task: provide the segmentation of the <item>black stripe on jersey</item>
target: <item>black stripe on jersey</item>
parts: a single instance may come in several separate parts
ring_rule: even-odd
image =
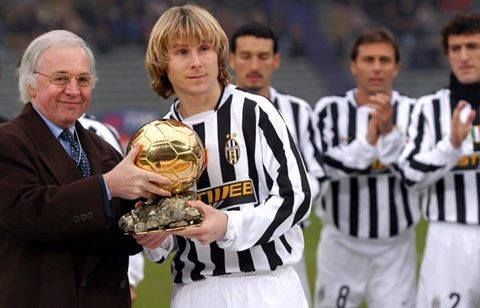
[[[300,138],[302,138],[302,136],[300,136],[299,123],[300,123],[299,112],[299,105],[291,101],[290,100],[293,115],[294,119],[294,123],[296,134],[296,144],[298,145],[300,142]]]
[[[210,252],[212,257],[211,260],[215,267],[213,271],[213,275],[218,275],[225,274],[226,271],[225,266],[225,262],[224,251],[219,248],[217,244],[214,242],[210,244]],[[207,169],[202,173],[197,183],[197,187],[198,189],[210,187],[211,185],[208,174]],[[196,132],[203,143],[205,145],[205,127],[203,123],[192,126],[195,132]],[[180,251],[177,255],[181,255]]]
[[[356,126],[357,122],[356,119],[357,111],[356,109],[351,102],[348,102],[348,108],[349,106],[348,113],[348,137],[348,143],[350,143],[355,139],[357,138],[356,133]],[[338,134],[338,130],[336,133]]]
[[[300,177],[302,189],[305,195],[304,199],[298,208],[295,214],[292,225],[293,226],[302,220],[306,215],[310,208],[311,204],[311,195],[310,186],[308,181],[306,172],[301,172],[306,170],[303,167],[301,155],[298,149],[295,145],[293,138],[290,132],[288,132],[288,135],[293,154],[294,154],[296,161],[299,166],[300,173]]]
[[[327,109],[325,108],[319,113],[317,126],[320,133],[320,136],[323,136],[324,132],[323,131],[325,126],[324,122],[327,115]],[[327,149],[327,144],[323,138],[323,137],[320,138],[321,144],[321,150],[324,151]]]
[[[480,224],[480,173],[477,172],[476,175],[476,182],[477,200],[477,215],[478,219],[479,219],[477,223]]]
[[[332,129],[333,135],[332,146],[334,147],[339,145],[339,137],[338,118],[338,105],[336,104],[331,104],[330,106],[332,122]]]
[[[412,103],[409,108],[409,115],[411,115],[413,111],[414,107],[414,106]],[[409,116],[407,122],[406,128],[407,126],[407,128],[410,127],[411,119],[412,121],[411,116]]]
[[[355,236],[359,235],[358,234],[358,228],[359,206],[359,197],[358,182],[357,178],[350,178],[350,231],[350,235]]]
[[[215,266],[213,272],[213,276],[226,274],[225,259],[225,254],[224,250],[219,247],[216,242],[212,242],[209,246],[210,246],[211,261]]]
[[[192,241],[187,239],[190,249],[187,256],[188,260],[190,260],[194,265],[194,267],[190,275],[192,280],[194,281],[201,280],[205,278],[204,276],[200,274],[203,269],[205,269],[205,265],[202,262],[198,261],[198,257],[195,245]]]
[[[444,192],[445,186],[444,181],[445,180],[441,179],[435,183],[436,194],[437,198],[438,214],[438,221],[445,221],[445,197]]]
[[[280,238],[280,239],[288,253],[291,253],[292,252],[292,248],[288,242],[287,241],[285,237],[285,235],[281,235]]]
[[[408,158],[411,162],[411,168],[419,170],[422,172],[433,172],[443,167],[429,164],[422,163],[414,159],[413,160],[413,156],[417,154],[421,147],[422,138],[424,133],[424,124],[425,118],[422,112],[419,117],[419,121],[417,129],[417,135],[414,141],[415,145],[415,149],[411,152]],[[441,130],[439,126],[439,121],[435,121],[435,126],[436,133],[435,131],[436,138],[439,138],[438,133],[441,139]],[[412,185],[416,183],[409,180],[405,180],[406,185]],[[436,113],[440,112],[439,111],[439,104],[434,104],[437,110]],[[434,116],[439,116],[438,114]],[[434,100],[437,101],[439,100]]]
[[[232,96],[230,96],[218,111],[217,120],[217,138],[220,164],[222,175],[223,183],[235,181],[235,173],[234,166],[228,162],[226,156],[224,152],[224,146],[227,139],[227,135],[230,135],[232,133],[231,128],[231,110]]]
[[[226,158],[223,147],[221,145],[225,144],[227,136],[234,132],[231,131],[231,112],[232,96],[230,96],[218,111],[217,121],[218,139],[218,148],[223,182],[225,183],[230,182],[235,180],[235,171],[234,166],[229,163]],[[253,259],[249,250],[237,252],[238,256],[240,269],[243,272],[250,272],[255,270]],[[220,254],[222,258],[223,262],[222,274],[225,273],[224,256],[224,251],[216,245],[211,245],[211,249],[216,249],[212,253]],[[242,126],[242,130],[244,131],[244,125],[248,117],[245,117]],[[249,162],[254,162],[254,157],[249,157]],[[252,178],[254,183],[258,182],[258,176],[257,179]],[[255,132],[248,132],[254,137]],[[249,109],[254,115],[251,105]],[[257,190],[258,183],[255,187]],[[253,104],[249,101],[249,105]]]
[[[432,104],[434,115],[433,119],[435,119],[434,123],[435,131],[435,143],[439,142],[441,139],[442,138],[441,123],[440,118],[441,120],[440,107],[440,103],[439,99],[434,99],[432,102]]]
[[[278,98],[275,98],[274,102],[273,100],[272,103],[277,110],[279,110]]]
[[[345,166],[342,162],[337,160],[331,156],[325,154],[323,158],[323,161],[325,164],[337,169],[339,169],[345,172],[346,173],[351,173],[368,174],[370,170],[371,166],[366,167],[368,168],[363,169],[353,168]]]
[[[314,157],[317,161],[319,164],[323,163],[323,157],[318,148],[315,142],[315,135],[313,127],[313,124],[311,120],[309,120],[308,123],[308,129],[310,136],[310,142],[312,146],[314,153]],[[298,136],[299,140],[301,137],[302,136]],[[308,166],[306,166],[308,172]],[[325,178],[323,178],[319,180],[323,180]]]
[[[426,190],[425,196],[427,199],[425,207],[425,215],[427,218],[430,217],[431,201],[432,192],[433,188],[432,186],[429,186]]]
[[[388,180],[388,187],[389,191],[388,193],[389,197],[390,223],[390,236],[394,236],[394,235],[398,234],[398,220],[397,210],[395,202],[395,196],[394,191],[395,187],[395,178],[393,177],[389,177]]]
[[[246,152],[248,164],[248,171],[249,177],[253,182],[254,188],[258,196],[259,191],[258,174],[255,164],[256,126],[245,119],[251,119],[251,115],[255,114],[255,110],[256,104],[253,100],[245,99],[243,104],[242,115],[243,120],[242,125],[242,130],[245,142]],[[257,206],[258,202],[254,205]]]
[[[456,200],[457,216],[457,222],[462,223],[466,223],[466,210],[465,205],[466,207],[465,192],[465,187],[464,178],[462,174],[455,174],[454,177],[454,183]]]
[[[392,108],[392,115],[393,123],[397,124],[399,122],[398,107],[399,102],[398,101],[394,101]]]
[[[369,195],[370,201],[370,227],[369,236],[372,238],[377,238],[378,236],[378,208],[376,196],[377,196],[376,179],[374,178],[368,178]]]
[[[405,216],[405,217],[407,221],[407,226],[411,226],[413,224],[413,220],[409,204],[408,192],[404,185],[400,185],[401,194],[404,208]]]
[[[283,199],[282,205],[279,208],[272,223],[267,228],[255,245],[259,245],[268,242],[277,227],[293,212],[294,200],[294,196],[293,191],[289,177],[286,163],[287,161],[284,150],[282,146],[283,142],[276,133],[276,130],[268,118],[268,116],[261,108],[259,111],[259,121],[258,125],[262,130],[266,140],[279,165],[277,181],[281,184],[279,184],[280,189],[279,194]],[[292,150],[295,151],[296,147],[292,147]],[[302,167],[300,164],[300,171]]]
[[[333,216],[332,218],[334,223],[337,228],[339,228],[339,182],[336,181],[331,183],[332,201],[332,212]]]
[[[283,261],[277,253],[275,249],[275,244],[272,240],[271,242],[265,243],[261,245],[262,249],[265,253],[271,270],[273,271],[274,270],[278,267],[282,265],[283,265]]]
[[[180,258],[181,254],[182,255],[186,248],[186,241],[185,237],[175,236],[175,238],[177,242],[177,246],[178,248],[173,261],[173,266],[176,273],[175,277],[174,278],[174,283],[182,283],[182,270],[185,266],[185,264]]]
[[[197,188],[199,189],[206,188],[211,186],[208,175],[207,169],[205,169],[202,173],[197,182]],[[204,145],[205,145],[205,128],[204,123],[200,123],[202,124],[193,125],[192,127],[193,129],[197,134]]]

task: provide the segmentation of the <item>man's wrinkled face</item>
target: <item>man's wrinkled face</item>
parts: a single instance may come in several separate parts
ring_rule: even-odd
[[[73,126],[75,122],[89,108],[93,87],[93,83],[89,86],[85,87],[80,85],[75,77],[83,75],[90,76],[91,63],[89,58],[84,50],[78,47],[53,47],[44,51],[39,60],[36,70],[36,86],[28,88],[31,99],[32,105],[57,126],[64,128]],[[53,83],[50,77],[58,73],[64,73],[72,77],[66,85],[57,85]]]

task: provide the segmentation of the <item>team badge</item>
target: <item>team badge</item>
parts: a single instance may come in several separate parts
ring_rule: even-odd
[[[227,140],[225,144],[225,152],[226,160],[232,165],[234,165],[239,161],[240,157],[240,147],[238,143],[235,138],[236,134],[235,133],[231,133],[226,136]]]

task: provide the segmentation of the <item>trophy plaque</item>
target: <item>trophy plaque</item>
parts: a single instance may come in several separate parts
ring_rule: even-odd
[[[172,184],[163,188],[171,192],[172,197],[161,197],[156,200],[149,200],[142,206],[137,208],[122,216],[119,221],[119,226],[125,233],[142,233],[180,229],[190,226],[199,226],[203,220],[201,213],[196,209],[186,204],[186,201],[195,199],[196,195],[192,188],[206,167],[206,151],[199,137],[191,128],[176,120],[165,119],[163,120],[155,120],[141,127],[132,137],[127,148],[127,152],[136,144],[142,144],[142,149],[135,161],[137,167],[160,174],[170,179]]]

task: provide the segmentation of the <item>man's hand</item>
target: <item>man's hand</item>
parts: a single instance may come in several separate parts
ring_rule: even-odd
[[[467,137],[471,129],[473,121],[477,113],[473,110],[466,116],[466,121],[462,121],[460,116],[462,109],[469,103],[461,99],[457,105],[454,110],[452,117],[451,124],[451,137],[450,137],[453,147],[457,149],[461,146],[463,142]]]
[[[171,181],[167,178],[153,172],[140,169],[135,164],[135,160],[141,149],[141,145],[136,145],[118,165],[109,172],[103,175],[106,185],[107,185],[112,197],[118,197],[131,200],[142,197],[153,199],[157,196],[171,196],[170,192],[162,188],[161,186],[171,184]]]
[[[201,226],[197,227],[194,226],[179,230],[171,231],[172,234],[198,240],[202,245],[207,245],[224,237],[227,229],[228,217],[224,212],[216,209],[198,200],[194,200],[192,201],[188,201],[188,204],[198,209],[203,215],[203,221]]]
[[[135,302],[138,296],[136,289],[134,286],[130,285],[130,293],[132,305],[132,307]]]
[[[367,138],[367,142],[372,145],[375,146],[377,142],[380,135],[380,133],[378,127],[378,121],[376,117],[371,117],[368,124]]]
[[[381,93],[377,93],[369,97],[369,101],[367,105],[373,109],[372,118],[376,120],[378,126],[379,134],[384,135],[390,133],[394,126],[393,121],[393,109],[391,103],[391,96]]]

